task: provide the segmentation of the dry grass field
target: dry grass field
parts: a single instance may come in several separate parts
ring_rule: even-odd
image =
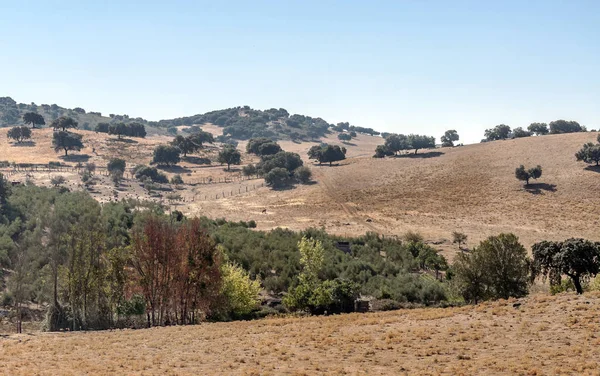
[[[218,183],[225,178],[233,179],[241,177],[240,167],[234,166],[230,173],[216,163],[209,166],[183,162],[181,166],[165,170],[169,176],[179,172],[188,184],[179,192],[185,199],[172,207],[188,214],[224,217],[230,220],[257,220],[259,230],[283,227],[298,229],[315,226],[340,235],[353,235],[374,231],[388,235],[400,235],[409,230],[420,231],[427,240],[434,243],[450,257],[455,250],[450,241],[451,231],[461,231],[469,236],[468,246],[475,245],[487,236],[510,231],[518,235],[526,246],[543,239],[559,240],[575,236],[599,240],[598,226],[600,171],[575,161],[574,154],[584,142],[595,141],[596,133],[576,133],[526,138],[431,150],[421,150],[416,156],[411,154],[380,160],[371,158],[376,145],[382,143],[382,138],[360,135],[348,146],[348,159],[332,167],[314,165],[306,159],[306,152],[314,143],[279,142],[285,150],[298,152],[313,169],[315,184],[276,191],[262,186],[262,179]],[[0,159],[24,163],[56,161],[64,161],[73,165],[78,161],[91,161],[102,167],[113,155],[128,159],[130,165],[150,162],[153,146],[170,141],[170,136],[156,136],[122,142],[104,134],[82,131],[87,148],[65,160],[51,149],[51,129],[34,130],[35,146],[15,146],[7,141],[5,131],[0,131]],[[121,190],[114,190],[106,178],[104,188],[98,190],[96,197],[101,201],[112,195],[117,199],[131,197],[147,198],[135,181],[127,180]],[[514,169],[521,164],[528,166],[543,165],[543,176],[527,190],[514,177]],[[34,181],[47,185],[52,174],[31,174]],[[72,188],[81,187],[81,182],[76,174],[66,175]],[[200,155],[214,158],[218,150],[211,146]],[[221,128],[205,124],[204,129],[216,135],[221,132]],[[242,164],[257,162],[257,157],[243,154]],[[335,134],[322,141],[339,144]],[[211,178],[214,184],[194,184]],[[239,148],[244,151],[246,142],[240,142]]]
[[[366,314],[353,314],[325,317],[277,318],[246,322],[212,323],[196,326],[96,332],[60,333],[33,333],[0,337],[0,373],[8,375],[79,375],[83,374],[198,375],[313,375],[317,374],[340,375],[509,375],[600,375],[600,295],[592,294],[581,296],[562,294],[557,296],[535,295],[519,300],[500,301],[465,307],[405,310]]]

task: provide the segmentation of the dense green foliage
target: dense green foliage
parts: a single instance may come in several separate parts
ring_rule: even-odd
[[[234,146],[230,145],[225,145],[218,155],[218,162],[222,164],[227,164],[227,171],[229,171],[232,164],[237,165],[241,164],[241,154]]]
[[[170,145],[158,145],[154,150],[153,155],[153,159],[151,164],[171,166],[176,164],[180,162],[180,149],[174,146]]]
[[[62,116],[60,118],[53,120],[51,124],[50,125],[55,131],[59,130],[66,131],[67,129],[76,128],[78,127],[78,122],[73,119],[74,118]]]
[[[331,166],[333,162],[341,161],[345,159],[346,152],[346,148],[337,145],[321,144],[319,145],[315,145],[310,148],[308,152],[309,159],[317,160],[320,164],[327,163]]]
[[[549,123],[550,134],[572,133],[577,132],[581,132],[586,131],[584,127],[581,126],[577,121],[556,120]]]
[[[7,137],[14,140],[18,143],[20,143],[27,139],[30,139],[32,134],[31,129],[25,126],[18,126],[10,129],[7,133]]]
[[[107,133],[111,135],[117,135],[120,140],[122,136],[136,137],[143,138],[147,135],[144,125],[140,123],[136,122],[128,123],[119,122],[117,123],[111,124],[106,127],[104,123],[98,124],[95,129],[98,132],[104,131],[106,128]]]
[[[137,165],[133,171],[136,179],[141,180],[149,179],[153,182],[160,183],[167,183],[168,179],[166,175],[157,170],[157,168],[143,165]]]
[[[583,145],[583,146],[575,155],[577,161],[583,161],[589,164],[595,163],[596,166],[598,166],[600,161],[600,144],[594,144],[590,142]]]
[[[457,255],[452,266],[453,276],[459,291],[466,301],[476,302],[489,299],[507,299],[511,297],[522,297],[528,293],[529,269],[530,262],[525,249],[519,242],[517,237],[512,234],[502,234],[490,237],[482,242],[469,253],[461,253]]]
[[[452,147],[454,146],[454,142],[459,140],[459,136],[456,130],[449,130],[445,132],[445,134],[440,138],[443,147]]]
[[[527,130],[531,133],[533,133],[538,136],[543,135],[545,135],[549,133],[548,125],[545,123],[539,123],[535,122],[537,123],[532,123],[528,126]]]
[[[28,112],[24,114],[23,115],[23,122],[26,124],[31,124],[32,128],[35,128],[37,124],[41,126],[45,125],[45,120],[43,116],[35,112]]]
[[[507,125],[503,124],[500,124],[495,127],[490,129],[486,129],[484,134],[486,141],[503,140],[509,138],[510,132],[511,132],[511,128]]]
[[[78,134],[66,131],[57,131],[53,133],[53,137],[52,144],[54,148],[55,152],[64,151],[66,157],[69,151],[80,151],[84,146],[82,140],[82,136]]]
[[[533,257],[532,276],[534,278],[539,275],[546,277],[549,276],[551,285],[556,286],[561,284],[561,275],[567,275],[572,281],[578,294],[583,294],[582,280],[587,279],[591,276],[596,276],[600,271],[600,243],[586,240],[573,238],[560,242],[544,241],[534,244],[532,248]]]

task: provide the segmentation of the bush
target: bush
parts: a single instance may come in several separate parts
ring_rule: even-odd
[[[529,186],[529,180],[532,179],[538,179],[542,174],[542,167],[539,165],[528,170],[526,170],[524,166],[520,165],[515,171],[515,176],[518,180],[525,181],[527,186],[528,184]]]
[[[491,299],[507,299],[511,297],[521,297],[527,294],[528,290],[529,271],[530,263],[525,249],[519,242],[517,237],[512,234],[502,234],[490,237],[484,241],[469,254],[463,253],[457,255],[454,260],[453,269],[454,277],[458,283],[460,291],[465,300],[475,302]]]
[[[294,176],[300,183],[305,184],[309,183],[311,180],[312,176],[312,172],[309,168],[305,166],[301,166],[294,170]]]
[[[274,188],[281,188],[289,185],[291,181],[289,173],[285,168],[276,167],[269,172],[265,177],[266,184]]]
[[[254,164],[250,164],[246,166],[245,165],[242,169],[242,172],[244,176],[253,176],[257,174],[257,170],[255,165]]]
[[[182,175],[176,174],[171,178],[170,183],[174,185],[180,185],[184,184],[184,182],[181,176]]]
[[[180,162],[180,150],[176,147],[169,145],[159,145],[154,149],[153,158],[151,164],[164,165],[171,166],[169,165],[174,165]]]
[[[238,265],[230,263],[226,263],[221,266],[222,280],[222,285],[221,292],[225,300],[224,310],[229,314],[235,317],[248,314],[257,308],[260,302],[258,295],[260,291],[261,286],[259,281],[250,279],[249,273]]]
[[[61,175],[58,175],[51,178],[51,184],[56,187],[60,185],[65,183],[66,181],[65,177]]]
[[[144,176],[153,182],[160,183],[168,183],[168,179],[167,176],[160,172],[154,167],[151,167],[143,165],[138,165],[134,170],[134,174],[136,178],[141,181],[144,180]]]
[[[107,170],[111,173],[116,172],[120,172],[122,176],[125,171],[126,167],[126,161],[122,159],[117,158],[113,158],[108,162],[107,166]]]

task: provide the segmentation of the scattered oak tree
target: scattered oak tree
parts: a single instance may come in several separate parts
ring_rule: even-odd
[[[549,133],[548,125],[545,123],[531,123],[528,127],[528,131],[538,136],[543,135],[545,135]]]
[[[542,176],[542,167],[538,165],[538,166],[531,168],[527,171],[524,166],[520,165],[515,171],[515,177],[519,180],[524,181],[526,182],[525,186],[529,185],[529,180],[532,179],[537,179]]]
[[[529,137],[533,134],[529,131],[524,130],[522,127],[516,127],[518,128],[514,128],[512,133],[514,138],[518,138]]]
[[[567,121],[562,119],[560,120],[553,121],[549,123],[550,134],[554,134],[571,133],[584,131],[584,127],[581,126],[578,122],[574,121]]]
[[[409,149],[409,144],[407,136],[402,134],[389,134],[385,139],[385,145],[384,143],[385,150],[396,154],[400,151]],[[376,152],[377,154],[377,149]]]
[[[487,141],[502,140],[503,140],[508,138],[511,131],[511,129],[508,125],[502,124],[500,124],[493,128],[485,130],[485,134],[484,135]]]
[[[52,142],[55,152],[58,152],[63,149],[66,157],[69,151],[80,151],[84,146],[82,140],[82,136],[77,134],[65,131],[58,131],[53,133],[53,140]]]
[[[423,135],[410,134],[408,137],[408,141],[410,148],[415,149],[415,153],[416,155],[419,149],[431,148],[435,147],[435,138]]]
[[[62,116],[52,121],[50,125],[55,131],[60,130],[65,131],[68,129],[73,128],[77,128],[78,126],[78,122],[73,119],[74,118]]]
[[[551,285],[560,285],[561,279],[561,275],[567,275],[572,281],[578,294],[583,294],[582,280],[598,274],[600,270],[600,243],[581,239],[572,238],[562,242],[543,241],[532,245],[532,251],[533,255],[532,274],[533,279],[540,274],[544,278],[549,276]]]
[[[36,124],[41,126],[45,125],[45,120],[43,116],[35,112],[28,112],[23,115],[23,120],[25,124],[31,124],[32,128],[36,128]]]
[[[31,139],[31,129],[25,126],[18,126],[11,128],[7,133],[7,137],[14,140],[18,143],[20,143],[27,139]]]
[[[459,136],[456,130],[447,130],[444,135],[440,139],[443,147],[452,147],[454,146],[454,142],[459,140]]]
[[[352,137],[350,134],[346,133],[339,133],[337,137],[340,141],[344,142],[351,141]]]
[[[219,153],[218,158],[218,162],[222,164],[227,164],[227,171],[230,171],[230,166],[233,164],[238,166],[241,162],[241,153],[234,147],[230,145],[226,145]]]
[[[315,145],[309,149],[308,153],[309,159],[314,159],[318,161],[320,166],[323,163],[327,163],[331,166],[333,162],[340,161],[345,159],[346,149],[337,145],[322,144],[320,145]]]
[[[175,165],[180,162],[180,152],[179,148],[169,145],[159,145],[154,149],[153,158],[151,164],[171,166],[171,165]]]
[[[579,150],[575,155],[577,161],[583,161],[586,163],[591,164],[595,163],[596,166],[598,166],[600,161],[600,144],[586,143],[588,144],[583,145],[582,149]]]

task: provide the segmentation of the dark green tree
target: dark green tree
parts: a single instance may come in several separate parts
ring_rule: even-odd
[[[278,167],[274,168],[265,175],[265,180],[266,184],[274,188],[281,188],[290,184],[291,180],[290,174],[287,169]]]
[[[310,148],[308,153],[309,159],[313,159],[317,160],[320,164],[327,163],[331,166],[333,162],[340,161],[345,159],[346,149],[337,145],[322,144],[320,145],[316,145]]]
[[[527,294],[528,288],[530,261],[527,256],[527,251],[519,242],[517,237],[512,234],[501,234],[497,236],[492,236],[482,242],[469,253],[461,253],[456,256],[453,266],[454,277],[465,300],[476,302],[489,299],[507,299],[511,297],[521,297]]]
[[[583,145],[582,149],[579,150],[575,155],[577,161],[583,161],[589,164],[595,163],[596,166],[598,166],[600,161],[600,144],[587,143]]]
[[[352,137],[350,134],[346,133],[339,133],[337,137],[339,140],[344,142],[351,141]]]
[[[107,166],[107,170],[111,173],[115,172],[119,172],[122,174],[124,174],[126,167],[126,161],[123,159],[117,158],[113,158],[108,162]]]
[[[222,164],[227,164],[227,171],[229,171],[232,164],[237,165],[241,164],[241,154],[236,148],[232,146],[226,145],[219,153],[218,158],[218,162]]]
[[[68,151],[80,151],[84,146],[82,140],[82,136],[77,134],[65,131],[58,131],[53,133],[53,141],[52,141],[55,152],[62,150],[64,150],[66,156],[68,155]]]
[[[387,150],[392,152],[396,155],[399,151],[408,150],[410,146],[407,136],[402,134],[391,134],[385,139],[385,143],[384,145]]]
[[[506,139],[508,138],[511,131],[511,129],[508,125],[502,124],[500,124],[493,128],[485,130],[485,137],[487,141],[502,140]]]
[[[578,238],[572,238],[562,242],[543,241],[532,245],[532,251],[533,255],[532,274],[533,278],[540,275],[544,277],[549,276],[552,285],[560,284],[561,275],[567,275],[572,281],[578,294],[583,294],[582,280],[598,274],[600,270],[600,243]]]
[[[188,157],[187,156],[188,153],[192,153],[198,150],[199,146],[193,142],[189,136],[185,137],[181,135],[177,135],[171,143],[172,146],[176,147],[180,150],[184,157]]]
[[[376,148],[374,158],[383,158],[387,156],[391,156],[394,155],[394,152],[390,151],[385,145],[378,145]]]
[[[98,123],[95,128],[95,132],[106,133],[110,132],[109,131],[110,125],[109,123]]]
[[[36,128],[36,124],[41,126],[45,125],[45,120],[43,116],[35,112],[28,112],[23,115],[23,120],[25,124],[31,124],[32,128]]]
[[[516,138],[530,137],[533,134],[529,131],[524,130],[522,127],[518,127],[513,129],[513,137]]]
[[[520,165],[515,171],[515,176],[518,180],[525,181],[527,186],[528,184],[529,186],[529,180],[532,179],[538,179],[542,174],[542,167],[539,165],[528,170],[526,170],[524,166]]]
[[[459,140],[459,136],[456,130],[447,130],[443,136],[441,138],[442,146],[445,147],[452,147],[454,146],[454,142]]]
[[[576,121],[557,120],[549,123],[550,133],[553,134],[571,133],[584,131],[584,128]]]
[[[111,124],[108,130],[108,134],[113,135],[117,135],[119,140],[123,136],[129,135],[128,134],[128,126],[124,123],[120,122],[120,123]]]
[[[417,150],[427,148],[431,148],[435,147],[435,138],[423,135],[410,134],[408,137],[408,142],[411,148],[415,150],[415,155],[419,151]]]
[[[180,152],[179,148],[169,145],[159,145],[154,149],[153,158],[151,164],[164,165],[168,166],[175,165],[180,162]]]
[[[548,125],[545,123],[532,123],[527,127],[528,131],[537,135],[537,136],[544,135],[548,134],[549,132]]]
[[[7,137],[11,139],[13,139],[19,143],[20,143],[25,140],[31,138],[31,129],[25,126],[18,126],[11,128],[7,133]]]
[[[76,128],[78,127],[78,123],[73,118],[69,117],[62,116],[58,118],[52,121],[53,122],[49,125],[55,130],[59,130],[65,131],[68,129],[72,128]]]

